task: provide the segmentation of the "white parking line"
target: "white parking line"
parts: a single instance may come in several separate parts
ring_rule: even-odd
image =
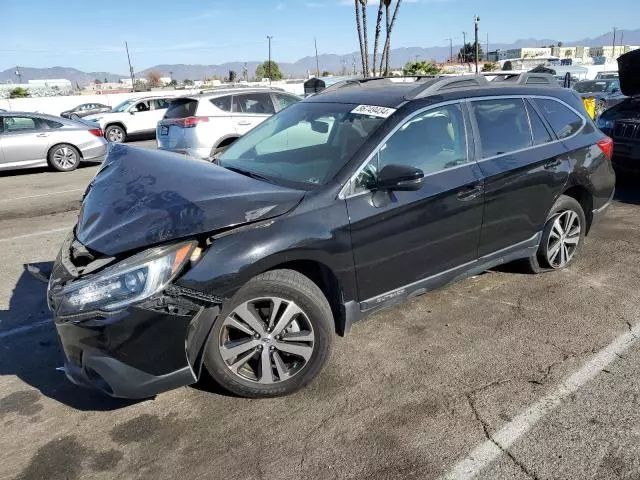
[[[52,325],[53,323],[52,319],[47,319],[23,326],[2,332],[0,332],[0,340],[16,335],[28,332],[42,327],[48,325]]]
[[[83,188],[78,189],[74,189],[62,191],[46,193],[42,194],[34,195],[4,199],[0,199],[0,203],[12,201],[15,201],[28,199],[44,197],[49,196],[75,192],[80,192],[86,190]]]
[[[18,240],[31,237],[44,235],[66,231],[70,231],[72,227],[70,226],[54,229],[43,231],[35,232],[28,234],[20,235],[12,237],[4,238],[0,238],[0,243]]]
[[[568,377],[554,390],[543,397],[514,418],[490,436],[490,440],[485,441],[475,447],[466,458],[462,459],[446,474],[442,478],[448,480],[456,480],[471,479],[480,473],[533,428],[536,423],[557,407],[570,395],[576,392],[579,388],[602,372],[610,364],[617,359],[635,343],[640,335],[640,323],[637,323],[627,332],[619,336],[611,343],[598,352],[577,371]]]

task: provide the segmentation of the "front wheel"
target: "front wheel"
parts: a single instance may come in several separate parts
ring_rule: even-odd
[[[105,138],[112,143],[122,143],[126,141],[126,134],[125,130],[121,127],[117,125],[112,125],[107,127],[104,133]]]
[[[224,306],[211,331],[204,356],[205,367],[211,375],[221,386],[238,395],[253,398],[275,397],[290,394],[306,385],[319,374],[328,358],[333,328],[333,319],[331,309],[321,290],[307,277],[294,270],[272,270],[253,278]]]
[[[550,212],[542,234],[540,245],[536,254],[529,259],[529,270],[533,273],[538,273],[565,268],[575,261],[583,246],[587,225],[584,210],[578,201],[571,197],[562,194],[555,203]]]

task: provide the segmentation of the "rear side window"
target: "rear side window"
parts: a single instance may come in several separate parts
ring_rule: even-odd
[[[551,142],[553,139],[543,122],[535,110],[531,105],[527,104],[526,106],[529,116],[532,131],[533,135],[533,145],[539,145]]]
[[[570,136],[577,132],[582,127],[584,119],[564,105],[554,100],[537,98],[533,100],[545,117],[555,132],[558,138],[562,139]]]
[[[235,95],[233,98],[234,107],[233,108],[234,112],[238,112],[254,114],[271,114],[275,113],[274,107],[271,101],[269,94],[263,93],[255,93],[253,94],[245,94]]]
[[[211,99],[210,102],[215,106],[221,110],[227,112],[231,112],[231,96],[222,96],[224,97],[219,97]]]
[[[531,133],[523,99],[517,98],[515,99],[499,99],[475,101],[471,103],[473,113],[479,130],[482,158],[486,158],[504,154],[532,146]]]
[[[63,124],[59,122],[47,119],[41,119],[42,122],[50,128],[53,129],[55,129],[63,127]]]
[[[154,99],[152,102],[153,109],[155,110],[168,108],[169,107],[171,103],[171,99],[168,99],[160,98],[158,99]]]
[[[19,132],[23,132],[32,131],[38,129],[39,125],[36,119],[29,117],[20,117],[16,116],[14,117],[4,117],[4,133]]]
[[[286,95],[277,93],[274,96],[276,100],[276,104],[278,105],[279,110],[281,110],[287,107],[292,104],[296,103],[300,100],[298,98],[290,95]]]
[[[170,105],[164,116],[165,119],[184,118],[194,116],[198,105],[198,101],[194,99],[181,98],[173,101]]]

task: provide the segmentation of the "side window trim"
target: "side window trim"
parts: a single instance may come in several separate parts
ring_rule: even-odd
[[[526,97],[525,102],[527,105],[527,110],[532,109],[538,116],[538,117],[542,122],[553,141],[559,140],[555,132],[544,115],[542,113],[535,103],[532,99],[532,97]],[[533,133],[533,127],[532,129],[532,135]],[[536,146],[541,146],[539,145],[533,145]]]
[[[354,193],[355,181],[359,175],[364,169],[379,153],[381,149],[392,136],[405,124],[413,118],[418,116],[428,111],[451,105],[459,105],[462,113],[465,131],[467,162],[463,164],[447,169],[446,171],[452,170],[466,166],[476,161],[476,155],[470,155],[470,144],[468,140],[468,129],[466,113],[465,99],[456,99],[427,106],[411,112],[395,125],[393,129],[381,140],[345,183],[338,194],[338,199],[346,199],[371,192],[367,189],[360,192]],[[425,175],[426,177],[441,173],[444,169],[439,171],[430,173]]]

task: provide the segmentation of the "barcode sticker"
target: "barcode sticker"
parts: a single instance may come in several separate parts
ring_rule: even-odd
[[[397,109],[387,107],[368,105],[360,105],[352,110],[351,113],[378,117],[383,118],[387,118],[393,114]]]

